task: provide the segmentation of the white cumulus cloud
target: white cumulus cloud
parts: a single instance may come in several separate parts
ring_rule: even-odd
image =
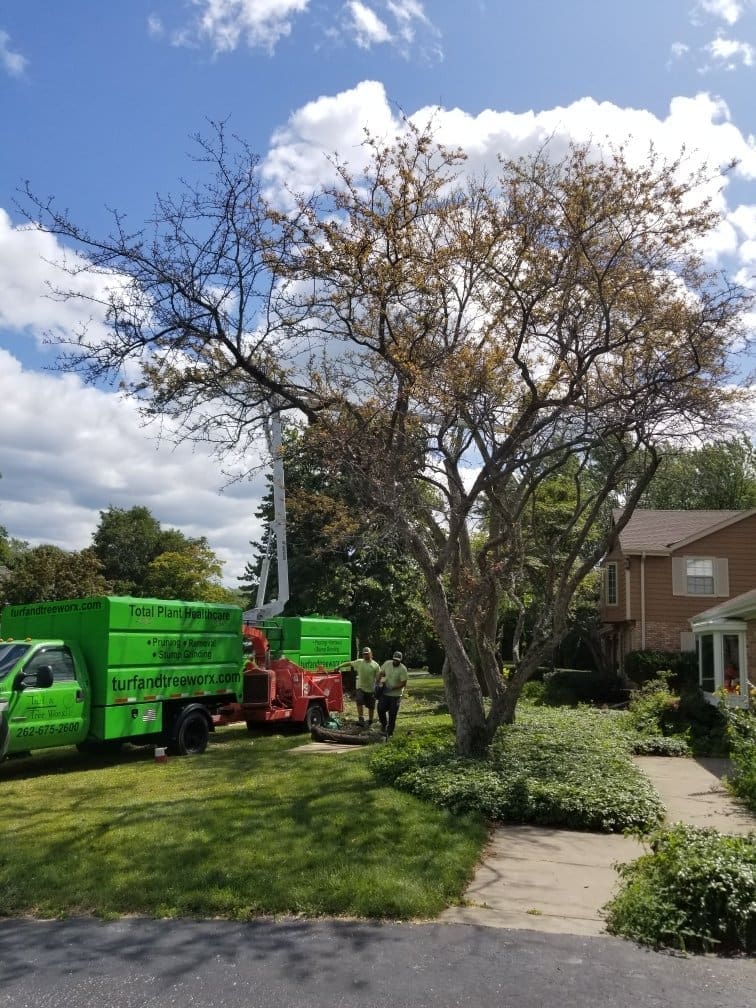
[[[55,264],[64,260],[82,266],[74,253],[65,252],[54,237],[29,226],[14,227],[7,212],[0,208],[0,330],[5,348],[0,350],[0,400],[3,404],[3,421],[0,427],[0,522],[11,535],[36,545],[45,541],[67,549],[80,549],[89,545],[101,511],[112,505],[127,508],[143,504],[166,526],[177,527],[190,536],[206,536],[210,546],[225,563],[224,579],[232,588],[250,556],[249,540],[260,538],[255,513],[262,488],[262,477],[236,483],[223,489],[228,479],[207,450],[186,444],[174,447],[172,425],[144,426],[135,404],[105,389],[87,387],[73,374],[35,372],[22,364],[25,341],[39,342],[48,331],[54,337],[72,336],[82,325],[103,326],[102,312],[94,301],[62,300],[50,298],[50,289],[70,280]],[[102,295],[108,278],[81,272],[73,281],[78,292],[94,299]],[[249,469],[266,462],[263,458],[244,459]]]
[[[257,539],[260,531],[254,515],[262,488],[262,480],[235,484],[220,494],[225,479],[207,453],[184,445],[177,447],[157,437],[158,429],[143,426],[134,403],[102,390],[84,386],[76,375],[40,373],[28,370],[7,350],[0,350],[0,397],[4,405],[0,437],[2,476],[0,483],[0,522],[12,536],[37,544],[52,543],[66,549],[81,549],[91,544],[91,536],[99,520],[99,511],[112,507],[146,506],[165,527],[177,527],[191,537],[206,536],[210,546],[225,563],[224,579],[232,588],[250,556],[249,539]]]
[[[692,98],[674,97],[667,116],[661,119],[647,110],[626,108],[585,97],[565,107],[519,113],[487,109],[474,116],[458,108],[424,107],[411,114],[411,120],[422,127],[431,121],[437,138],[448,145],[461,145],[467,153],[470,173],[496,172],[498,155],[514,157],[534,152],[548,142],[555,154],[572,140],[601,145],[622,145],[627,157],[644,162],[651,143],[662,157],[673,160],[685,149],[692,165],[704,165],[710,174],[713,194],[727,184],[721,170],[733,160],[738,162],[734,175],[750,180],[756,178],[756,144],[730,121],[727,105],[704,92]],[[382,139],[401,132],[402,124],[379,81],[363,81],[356,87],[332,96],[323,96],[299,108],[273,136],[261,169],[271,188],[282,191],[287,184],[294,191],[309,192],[334,175],[325,153],[336,153],[356,171],[363,167],[366,156],[362,146],[366,129]]]
[[[191,25],[174,35],[174,41],[179,44],[186,44],[194,41],[209,42],[215,54],[235,50],[242,42],[251,47],[259,47],[272,50],[280,39],[290,34],[294,17],[306,11],[310,0],[193,0],[193,5],[198,8],[197,17]]]
[[[708,44],[707,50],[712,59],[724,65],[729,69],[735,69],[738,65],[753,66],[756,59],[756,48],[749,43],[721,37],[717,37]]]
[[[358,46],[366,49],[375,44],[385,43],[391,41],[392,37],[390,32],[386,25],[373,10],[357,0],[352,0],[347,5],[350,17],[350,29]]]
[[[21,53],[12,49],[11,44],[10,36],[6,31],[0,30],[0,65],[10,76],[21,76],[26,68],[28,61]]]
[[[699,0],[698,7],[706,13],[723,20],[729,25],[735,24],[743,13],[744,5],[740,0]]]

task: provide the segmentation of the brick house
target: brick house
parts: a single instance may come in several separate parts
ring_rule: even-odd
[[[695,651],[695,637],[690,621],[706,610],[749,591],[756,585],[756,509],[741,511],[691,511],[638,509],[620,534],[617,545],[602,563],[604,571],[601,611],[602,630],[607,657],[613,668],[624,669],[624,655],[633,650]]]

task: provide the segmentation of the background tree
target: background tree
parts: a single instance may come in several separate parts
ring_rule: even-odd
[[[92,538],[92,549],[102,564],[104,574],[112,583],[115,594],[128,595],[141,595],[149,563],[161,552],[161,524],[145,506],[135,506],[129,509],[111,506],[100,513],[100,520]]]
[[[160,598],[176,598],[188,601],[222,602],[230,604],[239,604],[238,594],[224,587],[220,581],[222,565],[203,539],[184,545],[180,551],[164,551],[149,563],[143,585],[144,594],[149,597]]]
[[[9,536],[6,529],[0,525],[0,568],[7,570],[12,569],[18,560],[29,548],[28,542]]]
[[[79,334],[62,354],[61,366],[79,368],[90,381],[119,376],[151,413],[166,414],[183,423],[182,436],[209,440],[221,450],[249,454],[270,409],[294,411],[310,423],[323,462],[363,487],[373,515],[400,537],[424,575],[434,625],[446,652],[444,680],[460,753],[481,752],[499,725],[513,719],[521,687],[564,635],[572,596],[627,522],[665,452],[691,438],[718,431],[730,417],[737,395],[729,382],[728,351],[742,335],[746,295],[705,267],[700,249],[719,219],[709,197],[711,180],[650,153],[638,168],[619,150],[604,155],[584,145],[501,162],[497,178],[463,180],[464,154],[436,144],[431,132],[408,125],[394,143],[366,140],[366,168],[357,174],[337,163],[337,182],[283,214],[267,204],[249,151],[230,152],[221,128],[213,143],[201,142],[201,161],[214,177],[159,201],[149,233],[128,234],[117,214],[113,234],[101,239],[85,232],[48,202],[30,198],[43,227],[75,245],[105,279],[121,274],[103,299],[111,331]],[[541,560],[545,593],[534,609],[532,633],[512,675],[503,682],[496,652],[501,599],[522,556],[514,539],[539,487],[572,459],[586,471],[600,452],[611,460],[592,483],[580,483],[573,510]],[[627,492],[618,522],[596,534],[606,503],[620,486]],[[491,699],[485,706],[477,674],[482,675]]]
[[[104,576],[111,581],[115,594],[177,599],[240,602],[237,593],[223,588],[219,581],[222,565],[204,538],[190,538],[176,528],[164,529],[145,506],[135,506],[128,509],[112,507],[100,512],[100,522],[93,535],[93,551],[102,563]]]
[[[52,545],[40,545],[22,553],[12,568],[0,583],[0,595],[6,603],[16,604],[66,599],[108,594],[112,587],[103,576],[101,563],[91,549],[69,552]]]
[[[338,616],[351,620],[357,649],[369,643],[377,655],[389,653],[399,646],[410,663],[418,665],[425,661],[426,643],[431,630],[422,576],[400,540],[380,519],[375,521],[363,486],[349,481],[349,473],[336,473],[318,457],[317,446],[306,429],[289,428],[285,433],[282,446],[286,487],[286,518],[290,595],[284,614]],[[250,604],[255,602],[262,560],[267,548],[267,538],[252,544],[255,556],[247,565],[243,577]],[[267,492],[256,515],[270,529],[273,516],[272,489]],[[275,598],[278,590],[275,563],[271,565],[266,598]],[[275,558],[275,542],[270,542],[271,555]]]
[[[749,438],[743,434],[736,437],[673,453],[664,459],[641,499],[641,506],[647,508],[681,510],[743,510],[756,507],[756,452]]]
[[[529,638],[541,601],[549,595],[549,582],[560,563],[567,563],[577,535],[587,535],[583,549],[595,548],[603,529],[609,525],[612,507],[620,502],[617,495],[609,495],[597,520],[587,528],[575,519],[581,499],[594,493],[598,486],[595,459],[591,465],[583,466],[572,456],[559,470],[544,478],[531,497],[527,511],[521,515],[518,527],[510,532],[511,578],[504,586],[501,653],[506,660],[520,661],[524,636]],[[569,655],[569,663],[573,668],[577,656],[582,654],[585,667],[601,667],[598,609],[600,577],[595,569],[588,572],[571,597],[567,613],[566,638],[548,657],[548,663],[562,662],[564,655]]]

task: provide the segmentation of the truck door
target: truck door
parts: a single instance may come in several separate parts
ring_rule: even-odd
[[[87,735],[88,706],[86,702],[88,683],[77,678],[75,663],[70,651],[65,646],[49,645],[35,651],[17,673],[6,717],[9,731],[7,753],[78,743]]]

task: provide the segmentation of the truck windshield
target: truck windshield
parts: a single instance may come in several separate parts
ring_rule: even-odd
[[[14,666],[18,661],[29,649],[29,644],[9,643],[2,643],[0,646],[0,679],[2,679]]]

